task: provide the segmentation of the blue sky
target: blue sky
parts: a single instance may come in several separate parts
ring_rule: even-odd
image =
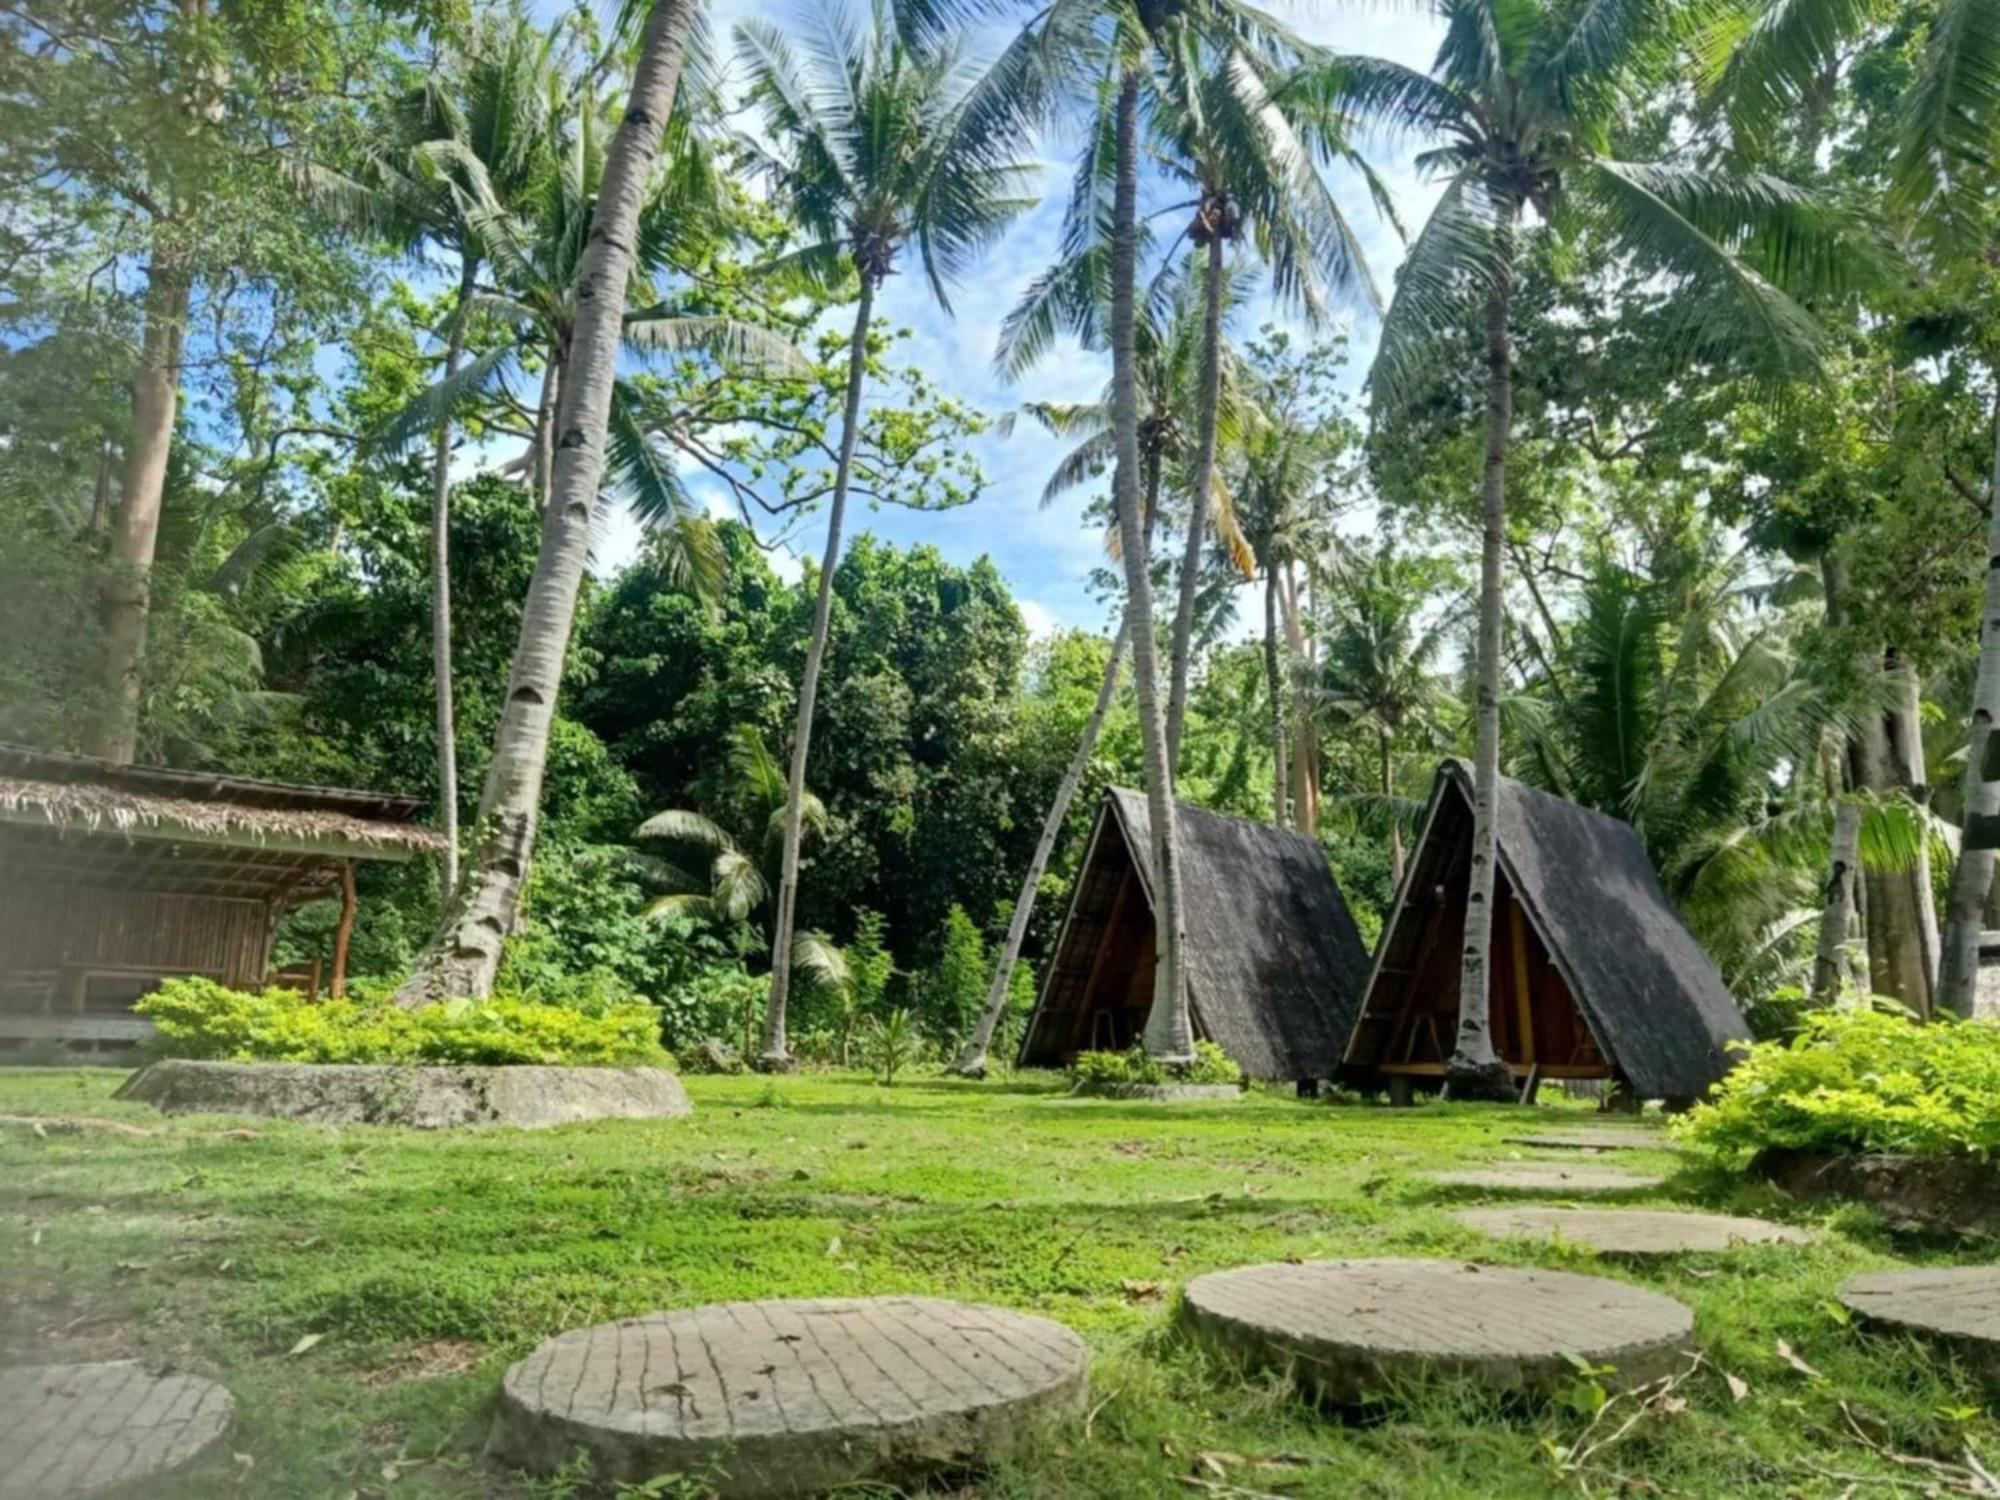
[[[1100,533],[1081,522],[1084,497],[1072,497],[1044,511],[1038,494],[1064,446],[1023,422],[1008,438],[989,431],[975,442],[990,485],[976,503],[950,511],[862,510],[850,517],[849,534],[865,530],[899,543],[929,542],[957,564],[989,554],[1006,577],[1032,630],[1104,626],[1107,610],[1088,590],[1088,575],[1103,562]],[[893,276],[879,298],[880,317],[911,335],[896,347],[898,360],[918,365],[941,389],[998,416],[1022,399],[1079,400],[1097,397],[1108,376],[1108,360],[1068,344],[1058,349],[1019,385],[1010,387],[993,375],[992,360],[1000,323],[1029,281],[1052,261],[1069,177],[1068,142],[1048,141],[1043,200],[953,293],[953,315],[939,311],[918,275]],[[1338,50],[1381,55],[1426,68],[1437,44],[1438,27],[1429,15],[1282,4],[1270,8],[1307,37]],[[1367,251],[1370,267],[1386,298],[1401,246],[1354,175],[1335,169],[1329,179]],[[1406,150],[1375,142],[1370,157],[1391,186],[1403,222],[1415,230],[1437,191],[1415,178]],[[609,518],[597,552],[600,569],[614,569],[632,556],[640,540],[637,526],[621,512]],[[824,521],[816,516],[793,529],[775,561],[782,571],[796,572],[800,555],[819,556],[825,541]],[[1377,337],[1372,315],[1357,307],[1350,317],[1355,379],[1365,370]],[[710,8],[719,43],[741,15],[772,15],[771,6],[723,0]],[[1277,315],[1271,305],[1255,303],[1241,310],[1234,331],[1244,336]],[[720,486],[695,476],[689,488],[719,508]]]

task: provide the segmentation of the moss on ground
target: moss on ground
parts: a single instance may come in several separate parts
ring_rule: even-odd
[[[304,1497],[586,1494],[581,1483],[495,1474],[477,1456],[501,1372],[543,1336],[585,1323],[711,1299],[917,1292],[990,1300],[1064,1320],[1093,1345],[1091,1418],[1021,1466],[959,1480],[952,1494],[1008,1497],[1241,1495],[1397,1497],[1606,1494],[1822,1496],[1888,1494],[1931,1477],[1891,1455],[1958,1464],[1969,1446],[2000,1469],[2000,1425],[1991,1400],[1930,1351],[1846,1327],[1833,1288],[1864,1268],[1974,1260],[1973,1250],[1894,1242],[1861,1210],[1822,1214],[1731,1177],[1686,1173],[1641,1201],[1763,1213],[1820,1230],[1812,1248],[1741,1250],[1640,1272],[1575,1251],[1487,1241],[1446,1214],[1471,1198],[1418,1183],[1417,1170],[1538,1154],[1501,1143],[1524,1124],[1521,1112],[1492,1106],[1332,1107],[1260,1090],[1235,1103],[1161,1105],[1067,1098],[1060,1079],[909,1080],[887,1090],[858,1075],[688,1078],[694,1119],[433,1134],[208,1118],[168,1120],[110,1099],[118,1072],[0,1070],[0,1266],[0,1345],[14,1359],[140,1356],[219,1376],[240,1403],[231,1452],[168,1494]],[[1449,1386],[1409,1392],[1362,1424],[1313,1413],[1277,1382],[1244,1380],[1169,1329],[1174,1290],[1198,1272],[1272,1258],[1387,1254],[1432,1255],[1592,1269],[1657,1287],[1692,1304],[1706,1364],[1578,1471],[1565,1460],[1590,1422],[1587,1380],[1568,1403],[1511,1413]],[[1676,1157],[1622,1152],[1620,1165],[1673,1171]],[[91,1120],[143,1127],[144,1136],[91,1127]]]

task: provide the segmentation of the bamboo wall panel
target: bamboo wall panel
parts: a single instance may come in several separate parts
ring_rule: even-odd
[[[263,901],[11,883],[0,888],[0,978],[47,974],[56,977],[59,995],[73,995],[75,976],[87,971],[202,975],[238,986],[261,982],[270,930],[270,908]]]

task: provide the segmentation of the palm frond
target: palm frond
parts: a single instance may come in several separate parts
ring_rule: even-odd
[[[841,949],[822,933],[805,931],[795,934],[791,956],[794,976],[815,990],[823,993],[836,994],[847,990],[852,985],[852,975],[845,956]]]
[[[624,341],[633,349],[647,355],[705,354],[727,369],[808,378],[815,372],[812,364],[789,339],[770,330],[728,317],[669,315],[652,310],[629,315],[623,326]]]
[[[477,355],[450,376],[432,384],[366,434],[361,448],[366,455],[399,456],[453,417],[476,396],[495,387],[504,388],[506,373],[518,351],[513,344],[504,344]]]
[[[713,851],[720,851],[734,847],[733,841],[725,829],[706,815],[687,809],[674,809],[655,814],[636,829],[636,836],[686,844]]]
[[[1716,195],[1699,192],[1689,177],[1620,162],[1596,161],[1578,175],[1613,236],[1655,270],[1681,278],[1695,288],[1716,290],[1717,296],[1683,295],[1675,335],[1693,352],[1711,355],[1733,351],[1770,375],[1800,378],[1819,365],[1826,340],[1822,328],[1799,304],[1700,225],[1704,206],[1715,204]],[[1732,198],[1733,190],[1724,188],[1719,195]]]
[[[1377,416],[1401,409],[1418,394],[1436,368],[1437,352],[1445,335],[1463,327],[1492,284],[1500,247],[1493,208],[1469,170],[1453,178],[1418,235],[1398,275],[1394,295],[1384,321],[1369,381]]]

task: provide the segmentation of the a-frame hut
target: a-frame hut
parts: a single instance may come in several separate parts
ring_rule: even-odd
[[[1491,975],[1493,1041],[1529,1095],[1541,1079],[1614,1079],[1640,1099],[1692,1100],[1703,1094],[1731,1065],[1730,1045],[1750,1035],[1735,1001],[1663,889],[1631,825],[1502,777],[1497,800],[1497,860]],[[1455,760],[1441,767],[1433,787],[1422,833],[1377,951],[1362,1012],[1345,1051],[1342,1079],[1403,1093],[1442,1081],[1455,1038],[1473,813],[1472,768]]]
[[[1197,1036],[1215,1042],[1254,1079],[1308,1082],[1331,1078],[1357,1009],[1367,970],[1367,952],[1317,842],[1294,832],[1181,804],[1178,819],[1192,1019]],[[1019,1053],[1022,1065],[1059,1066],[1086,1050],[1123,1050],[1139,1040],[1152,1001],[1156,946],[1149,810],[1144,794],[1112,788],[1100,808],[1061,934]]]
[[[421,806],[415,798],[133,765],[0,743],[0,1053],[33,1042],[112,1047],[142,1040],[153,1028],[130,1007],[166,978],[200,975],[236,987],[255,987],[275,978],[317,992],[321,979],[317,962],[306,973],[271,974],[271,947],[281,916],[298,903],[336,893],[343,902],[327,988],[340,991],[355,908],[355,862],[414,859],[442,849],[441,835],[414,822]]]

